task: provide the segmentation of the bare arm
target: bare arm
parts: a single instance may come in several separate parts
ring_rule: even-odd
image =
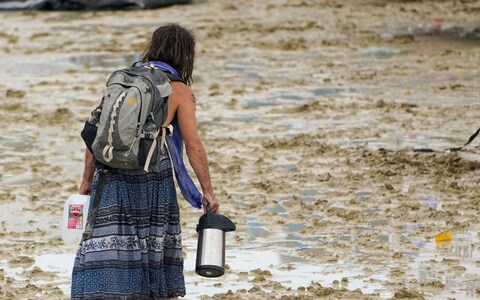
[[[179,127],[185,142],[187,156],[192,167],[200,183],[204,196],[202,200],[204,208],[207,202],[210,204],[210,209],[214,212],[218,212],[219,204],[213,192],[208,165],[207,155],[202,142],[198,134],[196,122],[195,108],[195,104],[192,100],[193,96],[190,88],[183,84],[175,82],[172,85],[175,93],[172,96],[172,104],[177,107],[177,115]]]
[[[90,195],[93,182],[94,172],[94,167],[93,154],[87,149],[86,148],[85,157],[85,164],[83,176],[82,181],[79,192],[79,194],[84,195]]]

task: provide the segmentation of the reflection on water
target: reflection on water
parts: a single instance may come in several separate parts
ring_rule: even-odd
[[[298,193],[298,198],[303,201],[308,202],[312,202],[317,200],[318,199],[318,195],[321,193],[318,190],[314,189],[307,189],[305,190],[299,190]]]
[[[480,265],[476,265],[480,258],[480,250],[474,246],[479,243],[478,231],[473,230],[468,232],[454,232],[453,240],[445,243],[435,243],[433,239],[429,240],[415,237],[415,231],[423,229],[424,225],[419,223],[409,224],[402,226],[400,231],[387,232],[375,229],[376,224],[384,226],[389,224],[389,220],[374,220],[367,225],[330,227],[323,233],[308,237],[297,233],[305,227],[304,223],[287,222],[282,226],[286,231],[293,233],[280,236],[269,233],[267,224],[258,222],[253,218],[248,218],[244,231],[249,236],[247,248],[230,250],[232,262],[246,253],[251,253],[248,259],[250,264],[235,267],[236,270],[253,269],[257,266],[272,271],[274,278],[280,278],[284,275],[275,268],[276,264],[265,265],[259,255],[249,252],[248,247],[264,253],[268,252],[268,256],[278,256],[279,264],[294,264],[301,261],[298,267],[304,271],[303,279],[310,276],[311,280],[315,280],[326,286],[331,286],[334,279],[339,281],[347,274],[357,274],[349,278],[349,289],[359,288],[365,293],[378,292],[382,298],[392,297],[395,290],[388,282],[390,274],[390,268],[407,265],[405,278],[417,279],[419,282],[429,284],[436,279],[445,285],[445,289],[437,291],[442,297],[453,296],[465,299],[475,296],[475,290],[480,284]],[[395,248],[402,243],[410,243],[415,250],[402,251],[402,257],[395,261],[378,259],[375,253],[377,247],[358,247],[366,237],[372,244]],[[335,264],[327,263],[310,262],[307,256],[324,257],[329,257],[331,248],[346,244],[350,246],[346,255],[338,259]],[[429,195],[419,197],[429,204],[438,202],[437,197]],[[284,211],[283,205],[278,205],[264,209],[268,211]],[[372,275],[365,275],[362,270],[367,267],[373,270]],[[288,220],[288,211],[285,211],[283,216]],[[277,252],[292,254],[280,256]],[[291,281],[293,277],[293,273],[288,276]],[[309,273],[310,268],[317,270]],[[375,284],[371,285],[374,278]]]
[[[242,219],[247,221],[246,225],[241,227],[237,228],[237,231],[241,232],[245,232],[248,238],[248,241],[254,241],[263,238],[267,238],[269,237],[273,234],[271,233],[264,228],[268,224],[258,222],[257,223],[256,218],[250,217],[241,217],[238,219]]]
[[[288,223],[283,225],[287,231],[293,232],[297,232],[301,230],[306,227],[305,224],[301,223]]]
[[[307,189],[303,190],[300,190],[299,192],[304,195],[315,195],[319,194],[318,190],[314,189]]]
[[[476,290],[480,285],[480,267],[476,263],[480,258],[480,253],[478,247],[476,250],[474,245],[478,245],[479,241],[477,231],[473,230],[473,232],[466,232],[454,233],[453,241],[433,245],[433,242],[428,244],[424,252],[417,256],[413,263],[415,268],[411,272],[418,277],[421,282],[430,282],[434,280],[438,280],[444,284],[445,288],[441,295],[459,297],[458,299],[469,299],[476,296]]]
[[[359,191],[361,192],[357,192],[356,195],[357,200],[365,200],[370,198],[374,195],[370,192],[366,191]]]
[[[418,196],[417,199],[422,206],[431,208],[439,210],[441,210],[441,201],[440,203],[435,195],[420,195],[422,196]]]
[[[287,211],[284,206],[283,206],[279,204],[276,205],[272,207],[266,207],[264,208],[267,212],[268,211],[276,212],[281,215],[282,214],[286,213]]]

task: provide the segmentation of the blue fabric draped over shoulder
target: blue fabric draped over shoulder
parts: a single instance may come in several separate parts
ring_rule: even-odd
[[[183,156],[183,151],[184,139],[175,120],[173,124],[174,132],[167,136],[166,141],[173,165],[176,179],[181,192],[186,201],[196,208],[201,208],[202,204],[202,199],[203,197],[189,175],[184,163]],[[169,65],[160,61],[153,61],[145,63],[145,65],[149,65],[176,76],[177,77],[179,76],[177,71]]]
[[[198,190],[196,186],[189,175],[184,164],[183,157],[183,145],[184,143],[183,138],[176,122],[172,124],[174,128],[173,133],[169,136],[167,136],[166,142],[171,158],[174,168],[174,172],[181,192],[186,201],[190,203],[193,207],[197,208],[201,208],[202,202],[202,194]]]

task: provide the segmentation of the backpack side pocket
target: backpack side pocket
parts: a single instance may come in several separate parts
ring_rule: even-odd
[[[93,151],[92,147],[97,134],[97,129],[98,129],[97,125],[101,114],[101,110],[98,106],[94,111],[91,112],[91,118],[87,121],[86,121],[83,129],[81,132],[81,136],[90,152],[93,153]],[[103,103],[103,98],[102,100],[102,105]]]
[[[138,165],[142,167],[144,166],[148,157],[150,149],[151,149],[153,143],[158,143],[158,141],[159,140],[146,137],[140,139],[137,160],[138,158]],[[157,162],[158,152],[158,144],[154,151],[150,161],[149,166],[155,166]]]

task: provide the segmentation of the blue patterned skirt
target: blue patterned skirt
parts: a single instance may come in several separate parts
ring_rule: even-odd
[[[95,219],[91,239],[82,241],[77,252],[73,269],[71,295],[71,299],[160,299],[185,295],[181,241],[181,230],[179,220],[179,211],[173,179],[170,160],[166,154],[161,157],[162,161],[159,170],[147,173],[142,170],[116,170],[107,174],[105,178],[98,213]],[[96,172],[91,198],[94,199],[100,174]],[[91,202],[90,212],[93,206]]]

